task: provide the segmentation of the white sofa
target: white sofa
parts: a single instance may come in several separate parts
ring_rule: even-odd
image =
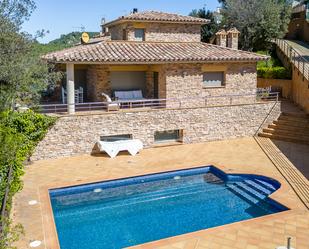
[[[142,90],[132,90],[130,91],[115,91],[114,94],[115,98],[120,101],[125,101],[140,100],[144,100],[145,98],[143,97]]]

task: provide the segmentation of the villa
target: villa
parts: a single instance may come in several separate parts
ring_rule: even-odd
[[[262,121],[275,104],[274,116],[280,108],[280,103],[265,100],[276,100],[275,96],[270,96],[257,100],[257,84],[256,65],[259,60],[268,60],[268,57],[244,51],[238,50],[238,31],[233,28],[226,31],[222,30],[217,33],[217,45],[200,42],[201,25],[207,24],[209,20],[192,17],[153,11],[139,12],[135,11],[131,14],[103,24],[101,36],[71,48],[45,55],[44,59],[55,64],[66,73],[66,82],[59,84],[52,98],[55,104],[42,105],[42,111],[58,113],[60,117],[56,125],[49,133],[33,155],[33,159],[54,158],[83,153],[93,152],[95,142],[113,137],[140,139],[147,148],[159,144],[190,143],[253,135],[258,129]],[[76,132],[68,137],[66,132],[72,129]]]
[[[238,50],[239,31],[234,28],[217,32],[215,45],[200,42],[201,26],[207,24],[209,20],[188,16],[152,11],[138,12],[135,8],[132,13],[109,22],[103,21],[100,36],[90,39],[84,33],[80,44],[71,48],[46,54],[43,59],[56,64],[58,70],[65,72],[66,79],[58,83],[53,94],[45,98],[38,110],[57,117],[57,121],[36,148],[23,178],[24,188],[14,196],[12,214],[14,224],[23,224],[26,233],[16,244],[17,248],[74,249],[190,249],[275,249],[288,243],[297,249],[308,248],[309,226],[309,182],[269,138],[255,136],[269,125],[280,128],[280,122],[287,126],[294,122],[299,122],[304,131],[308,125],[304,112],[296,112],[272,124],[283,112],[284,105],[278,98],[278,93],[258,89],[256,67],[259,60],[268,60],[267,56]],[[98,153],[96,143],[115,141],[126,143],[137,139],[140,148],[147,148],[134,157],[137,151],[116,155],[111,151],[112,158],[103,153]]]

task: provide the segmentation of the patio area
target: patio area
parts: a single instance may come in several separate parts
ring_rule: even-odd
[[[92,156],[86,155],[60,159],[38,161],[28,166],[24,178],[24,189],[14,197],[13,218],[14,222],[23,224],[26,233],[17,244],[17,248],[28,248],[31,241],[38,240],[43,242],[38,248],[58,248],[52,216],[52,212],[49,205],[48,188],[68,186],[151,173],[208,165],[214,165],[227,173],[240,173],[259,174],[271,177],[279,181],[283,185],[270,197],[291,209],[280,213],[199,231],[133,247],[141,249],[152,248],[169,249],[244,248],[250,249],[259,248],[271,249],[285,244],[288,236],[292,237],[292,246],[297,249],[308,248],[309,226],[309,212],[290,186],[288,182],[280,173],[253,138],[243,138],[230,140],[147,149],[134,157],[122,152],[116,159],[111,159],[106,155]],[[31,206],[27,203],[31,200],[37,200],[39,204]]]

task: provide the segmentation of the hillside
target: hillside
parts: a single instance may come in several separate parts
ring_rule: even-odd
[[[53,40],[46,44],[42,44],[38,42],[36,43],[35,48],[35,52],[39,54],[43,54],[54,51],[59,50],[70,47],[80,42],[80,38],[82,34],[82,32],[70,32],[72,33],[60,35],[60,38]],[[99,32],[88,32],[89,36],[92,37],[99,35]]]

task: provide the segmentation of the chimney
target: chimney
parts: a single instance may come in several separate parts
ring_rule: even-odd
[[[133,8],[133,14],[134,14],[138,12],[138,8]]]
[[[101,28],[101,35],[106,34],[104,33],[108,33],[108,29],[109,28],[105,27],[104,26],[106,22],[106,20],[107,19],[103,18],[101,20],[101,26],[100,24]]]
[[[230,29],[227,32],[227,47],[235,49],[238,49],[238,38],[240,33],[235,27]]]
[[[223,29],[219,30],[215,35],[216,35],[216,45],[223,46],[221,47],[226,47],[226,40],[227,34],[225,30]]]

